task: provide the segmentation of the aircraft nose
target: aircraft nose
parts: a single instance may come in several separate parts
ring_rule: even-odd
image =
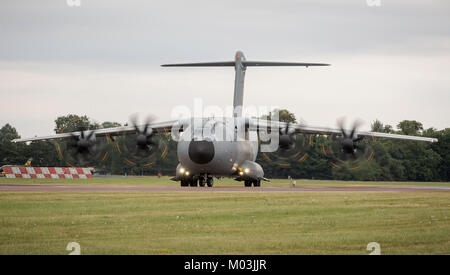
[[[197,141],[192,140],[189,145],[188,151],[190,159],[194,162],[198,164],[205,164],[209,162],[214,158],[215,152],[213,142],[205,140]]]

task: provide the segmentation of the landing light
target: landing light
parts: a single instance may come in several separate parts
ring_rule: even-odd
[[[188,176],[189,174],[188,170],[187,172],[186,170],[185,175]]]
[[[180,168],[179,172],[180,171],[182,173],[186,172],[185,171],[185,169],[184,168]]]
[[[239,175],[243,176],[241,175],[245,174],[241,171],[240,173],[239,171]]]
[[[244,172],[247,174],[247,172],[248,174],[250,170],[248,169],[250,168],[245,168]]]

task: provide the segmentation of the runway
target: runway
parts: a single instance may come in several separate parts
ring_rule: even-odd
[[[247,187],[225,186],[219,186],[210,188],[206,187],[188,187],[166,186],[136,185],[74,185],[52,184],[0,184],[0,192],[104,192],[141,191],[164,192],[450,192],[450,187],[433,187],[389,186],[308,186],[286,187]]]

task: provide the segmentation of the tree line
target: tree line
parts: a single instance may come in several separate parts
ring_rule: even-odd
[[[267,178],[273,178],[322,179],[379,181],[450,181],[450,128],[439,130],[434,128],[424,129],[422,123],[412,120],[405,120],[398,123],[395,130],[392,125],[385,125],[376,119],[371,125],[371,131],[438,138],[439,142],[435,143],[387,139],[364,139],[364,154],[349,158],[340,154],[336,137],[319,135],[307,136],[297,135],[296,146],[292,151],[258,154],[257,162],[261,164]],[[70,139],[54,141],[38,141],[27,145],[23,143],[12,143],[11,140],[21,136],[11,124],[6,124],[0,130],[0,165],[23,165],[29,157],[33,157],[32,166],[94,166],[98,173],[125,175],[155,175],[159,173],[166,175],[174,175],[178,161],[176,151],[176,142],[171,139],[170,132],[157,134],[153,138],[155,145],[148,151],[136,151],[134,135],[114,137],[98,138],[94,150],[86,158],[76,154]],[[116,122],[96,123],[86,116],[70,114],[56,118],[54,132],[59,133],[123,126]],[[287,110],[280,110],[279,115],[280,121],[296,122],[295,116]],[[271,119],[270,115],[263,117]]]

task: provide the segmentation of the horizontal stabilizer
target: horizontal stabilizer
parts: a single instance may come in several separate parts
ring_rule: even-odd
[[[242,62],[244,66],[307,66],[305,67],[312,66],[328,66],[331,64],[319,63],[303,63],[283,62],[275,62],[257,61],[244,61]]]
[[[328,66],[331,64],[321,63],[305,63],[283,62],[277,62],[257,61],[243,61],[240,63],[244,66],[307,66],[305,67],[314,66]],[[237,65],[235,61],[229,61],[227,62],[215,62],[193,63],[170,64],[160,65],[163,67],[214,67],[229,66],[233,66]]]
[[[173,64],[166,64],[160,66],[164,67],[207,67],[226,66],[235,66],[235,62],[233,61],[228,61],[226,62],[214,62],[196,63],[191,63]]]
[[[302,66],[306,67],[313,66],[329,66],[330,64],[323,63],[289,62],[279,62],[257,61],[247,61],[247,60],[242,51],[237,51],[235,55],[234,61],[212,62],[190,63],[166,64],[160,66],[165,67],[220,67],[225,66],[234,67],[235,71],[235,79],[234,96],[233,103],[234,113],[234,117],[238,117],[242,116],[243,96],[244,82],[245,74],[247,67],[280,66]]]

